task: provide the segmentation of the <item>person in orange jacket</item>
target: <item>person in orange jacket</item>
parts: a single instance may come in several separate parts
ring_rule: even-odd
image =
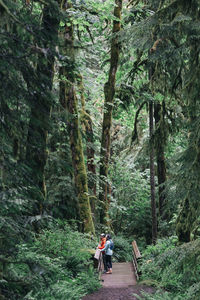
[[[100,236],[100,243],[98,247],[98,249],[103,250],[101,249],[105,248],[106,240],[106,236],[103,232]],[[104,272],[105,274],[108,270],[107,266],[106,259],[105,251],[102,251],[102,255],[104,267]]]

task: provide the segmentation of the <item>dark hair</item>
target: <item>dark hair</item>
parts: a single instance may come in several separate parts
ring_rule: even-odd
[[[109,234],[107,234],[106,237],[107,240],[110,240],[111,239],[111,235]]]

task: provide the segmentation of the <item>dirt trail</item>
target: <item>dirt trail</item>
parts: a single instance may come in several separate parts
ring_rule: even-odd
[[[128,287],[123,287],[119,288],[115,287],[116,288],[110,288],[102,287],[101,289],[94,293],[86,296],[81,299],[83,300],[137,300],[139,299],[135,297],[134,294],[141,295],[141,291],[144,291],[150,294],[151,293],[153,293],[153,289],[147,286],[135,285],[136,286]]]

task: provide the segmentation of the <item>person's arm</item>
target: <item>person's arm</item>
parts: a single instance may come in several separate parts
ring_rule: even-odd
[[[107,241],[104,248],[100,250],[102,251],[106,251],[109,247],[109,241]]]
[[[105,244],[98,247],[99,250],[100,248],[100,250],[104,248],[105,246]]]
[[[100,250],[104,248],[105,247],[105,243],[102,243],[101,246],[98,247]]]
[[[106,242],[107,241],[103,240],[101,241],[101,245],[97,248],[101,250],[102,249],[105,247]]]

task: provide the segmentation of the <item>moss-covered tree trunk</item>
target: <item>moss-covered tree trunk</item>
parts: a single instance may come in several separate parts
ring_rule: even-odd
[[[118,19],[113,21],[113,35],[111,43],[111,48],[110,67],[108,81],[105,83],[104,88],[105,99],[104,106],[103,124],[101,144],[100,163],[100,191],[99,195],[100,207],[100,223],[103,224],[108,225],[108,211],[109,207],[108,202],[109,204],[108,197],[108,185],[107,183],[110,151],[111,132],[112,118],[113,103],[115,92],[115,87],[116,75],[118,64],[120,49],[120,45],[117,34],[118,34],[121,28],[121,18],[122,4],[122,0],[115,0],[114,16]]]
[[[35,75],[36,73],[37,86],[30,84],[29,89],[30,95],[32,95],[30,99],[31,103],[31,112],[27,139],[26,152],[26,160],[32,171],[32,180],[35,185],[39,187],[40,192],[39,207],[39,212],[37,209],[36,213],[42,213],[43,208],[42,206],[43,200],[46,196],[46,192],[44,176],[44,170],[47,158],[47,135],[49,127],[50,114],[52,102],[52,94],[51,94],[54,72],[54,67],[55,55],[54,50],[57,39],[59,20],[59,6],[51,3],[44,5],[41,27],[41,31],[40,40],[38,41],[39,49],[37,65]]]
[[[89,190],[92,194],[90,196],[90,203],[93,216],[95,216],[95,212],[96,200],[97,200],[96,195],[96,166],[94,162],[95,158],[94,143],[94,139],[92,121],[90,114],[90,112],[86,110],[85,103],[83,80],[82,76],[80,74],[79,79],[79,87],[81,98],[81,108],[82,106],[81,115],[81,120],[83,131],[84,132],[87,146],[86,145],[87,155],[87,159],[88,179],[88,186]]]
[[[155,141],[156,139],[155,146],[156,150],[157,168],[158,185],[159,185],[158,189],[159,197],[159,215],[161,219],[162,220],[166,219],[167,215],[167,213],[165,210],[166,201],[165,190],[166,175],[165,154],[166,135],[165,133],[166,131],[164,127],[165,126],[164,121],[163,108],[164,104],[164,102],[162,106],[160,103],[155,103],[154,106],[155,130],[155,137],[156,135]]]
[[[79,212],[81,224],[81,232],[94,233],[94,226],[92,218],[91,209],[89,200],[88,189],[87,176],[85,164],[84,160],[82,140],[80,131],[78,109],[77,99],[75,89],[75,66],[74,43],[73,25],[68,19],[64,29],[66,31],[60,34],[63,36],[63,43],[62,47],[63,55],[69,59],[61,68],[60,73],[62,75],[60,87],[60,101],[63,107],[67,111],[69,120],[68,121],[68,126],[72,159],[74,174],[75,186],[76,188],[79,206]],[[62,4],[62,9],[68,9],[72,7],[71,2],[66,2]],[[71,24],[69,27],[69,22]]]

